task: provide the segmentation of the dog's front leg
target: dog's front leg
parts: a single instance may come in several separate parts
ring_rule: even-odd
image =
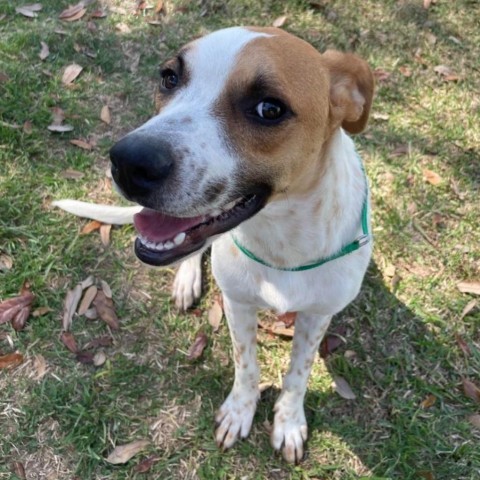
[[[249,433],[256,408],[256,404],[259,396],[259,369],[256,357],[256,342],[257,326],[256,309],[252,306],[232,301],[224,295],[224,307],[232,339],[235,368],[235,377],[233,387],[229,395],[217,413],[215,420],[218,425],[215,434],[217,444],[223,448],[230,448],[238,438],[245,438]]]
[[[311,314],[299,313],[296,318],[290,366],[288,372],[284,378],[281,394],[276,402],[274,409],[275,413],[274,422],[271,438],[272,446],[277,450],[282,450],[282,454],[286,461],[293,463],[299,461],[303,456],[303,445],[307,438],[307,425],[303,405],[308,379],[317,350],[331,320],[331,316],[320,316]]]
[[[202,286],[202,280],[201,261],[204,250],[201,250],[200,252],[188,258],[181,263],[178,269],[173,283],[172,296],[177,307],[181,310],[186,310],[193,305],[194,302],[200,298]]]

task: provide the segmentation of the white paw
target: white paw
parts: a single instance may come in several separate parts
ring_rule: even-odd
[[[220,448],[227,449],[233,446],[237,439],[247,437],[250,431],[256,408],[257,395],[243,395],[232,391],[223,404],[217,413],[215,419],[217,426],[215,433],[215,437],[217,444]]]
[[[303,457],[304,453],[304,449],[303,445],[307,438],[308,434],[308,430],[304,412],[303,405],[300,404],[297,409],[287,408],[282,408],[281,404],[277,403],[275,410],[276,410],[273,428],[271,435],[271,442],[273,447],[277,450],[281,450],[283,458],[290,463],[298,463]]]
[[[175,305],[181,310],[186,310],[193,305],[194,302],[200,298],[202,281],[201,264],[201,258],[194,256],[181,263],[176,274],[173,285],[172,296],[175,302]]]

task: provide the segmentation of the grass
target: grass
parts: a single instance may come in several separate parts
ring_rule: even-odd
[[[478,211],[480,105],[474,94],[480,90],[480,7],[475,1],[437,2],[425,10],[421,1],[261,1],[247,0],[167,1],[167,14],[158,26],[148,24],[149,11],[132,14],[134,2],[104,1],[107,18],[66,23],[57,18],[68,2],[42,0],[43,9],[34,20],[16,14],[13,2],[0,5],[0,253],[12,258],[14,267],[0,272],[0,300],[16,295],[22,283],[28,279],[37,297],[35,305],[53,309],[44,316],[30,319],[25,330],[16,334],[7,324],[0,327],[0,355],[17,350],[25,354],[25,362],[14,370],[0,370],[0,478],[12,479],[12,462],[22,462],[29,478],[128,479],[140,478],[223,479],[398,479],[475,480],[480,478],[480,432],[467,419],[480,410],[461,390],[462,377],[478,382],[480,374],[480,314],[478,308],[462,318],[462,310],[473,297],[458,292],[456,282],[480,278]],[[281,377],[287,364],[290,342],[260,332],[259,349],[263,380],[276,384],[262,395],[250,437],[225,454],[215,448],[212,416],[230,389],[233,374],[228,333],[225,325],[214,335],[205,319],[215,288],[210,277],[197,313],[178,314],[168,300],[173,271],[146,269],[135,259],[131,249],[132,227],[113,228],[111,245],[104,249],[97,234],[79,235],[84,222],[49,208],[52,199],[73,198],[118,202],[105,177],[109,148],[118,137],[146,120],[152,112],[152,93],[158,64],[189,39],[217,28],[238,24],[269,25],[283,13],[288,17],[284,27],[321,49],[355,50],[379,72],[390,76],[379,82],[369,130],[355,139],[371,179],[376,245],[374,259],[359,298],[335,319],[332,327],[346,326],[346,344],[325,361],[317,360],[305,402],[310,431],[307,456],[302,464],[290,467],[271,451],[267,432]],[[110,282],[122,325],[101,368],[79,364],[60,342],[62,304],[67,290],[91,274]],[[147,437],[153,444],[125,465],[113,466],[103,460],[114,446]],[[184,356],[200,328],[208,333],[210,343],[202,359],[192,364]],[[77,318],[72,329],[81,344],[106,332],[102,325]],[[74,130],[63,135],[48,133],[52,107],[61,107]],[[331,388],[332,375],[344,376],[358,396],[354,402],[341,399]],[[60,81],[64,66],[76,62],[85,68],[80,77],[67,89]],[[159,458],[146,475],[135,473],[134,465],[152,453]],[[433,69],[446,64],[460,79],[448,82]],[[92,151],[83,151],[68,142],[77,137],[97,144]],[[109,104],[113,122],[108,126],[99,119],[101,106]],[[440,185],[432,185],[423,179],[426,168],[441,176]],[[51,53],[44,62],[39,59],[40,41],[48,43]],[[454,335],[458,334],[470,345],[471,355],[464,355]],[[43,357],[48,372],[39,380],[35,363]],[[66,168],[84,173],[80,180],[63,178]],[[436,403],[424,409],[421,403],[432,394]],[[22,126],[31,121],[31,133]]]

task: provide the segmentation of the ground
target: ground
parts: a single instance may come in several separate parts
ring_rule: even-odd
[[[465,393],[465,380],[480,384],[480,312],[472,294],[459,291],[457,283],[479,281],[480,106],[476,92],[480,91],[480,6],[476,1],[368,0],[273,1],[165,0],[160,15],[153,10],[163,2],[105,1],[87,5],[85,15],[72,23],[58,18],[69,2],[46,0],[34,19],[15,12],[17,2],[1,3],[0,12],[0,302],[14,296],[27,279],[36,298],[33,308],[46,307],[52,310],[28,320],[26,328],[17,333],[8,324],[0,325],[0,355],[18,351],[25,359],[16,369],[0,369],[0,479],[23,478],[18,463],[23,465],[27,479],[332,479],[418,479],[471,480],[480,479],[480,430],[473,420],[480,406]],[[290,340],[260,330],[259,351],[263,380],[274,384],[263,392],[250,437],[227,452],[218,451],[213,438],[213,416],[231,387],[233,373],[228,332],[224,322],[216,334],[206,319],[217,289],[206,272],[204,296],[197,308],[182,315],[169,300],[174,271],[146,269],[132,254],[132,227],[113,227],[110,246],[104,247],[97,232],[80,234],[86,222],[51,208],[52,199],[68,198],[119,203],[106,175],[109,147],[124,133],[146,120],[153,112],[152,97],[159,64],[189,39],[221,27],[243,24],[270,25],[277,19],[285,29],[304,38],[321,51],[330,48],[354,51],[366,59],[375,71],[378,86],[368,130],[355,138],[371,182],[375,255],[358,300],[335,318],[330,331],[342,333],[342,346],[315,364],[305,402],[310,432],[306,458],[297,466],[286,465],[271,449],[268,436],[273,406],[287,364]],[[65,293],[90,274],[109,283],[122,328],[110,332],[103,323],[75,316],[72,331],[80,345],[108,332],[114,343],[103,348],[108,360],[99,367],[79,363],[60,340]],[[125,464],[113,466],[104,460],[114,447],[147,438],[151,444]],[[200,330],[208,336],[208,344],[200,359],[189,361],[186,354]],[[49,132],[53,107],[62,108],[70,133]],[[344,377],[357,397],[346,401],[332,389],[332,377]],[[84,69],[69,86],[60,81],[66,66],[75,63]],[[135,466],[153,454],[156,458],[146,473],[136,473]],[[88,151],[69,142],[78,138],[93,146]],[[100,120],[101,108],[108,105],[111,123]],[[48,44],[50,55],[40,60],[41,42]],[[92,14],[100,8],[107,14],[102,19]]]

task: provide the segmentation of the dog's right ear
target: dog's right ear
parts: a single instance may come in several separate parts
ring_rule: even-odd
[[[321,56],[330,73],[330,115],[334,129],[341,126],[350,133],[355,134],[364,130],[367,123],[372,102],[374,89],[374,77],[367,63],[359,57],[353,54],[328,50]]]

